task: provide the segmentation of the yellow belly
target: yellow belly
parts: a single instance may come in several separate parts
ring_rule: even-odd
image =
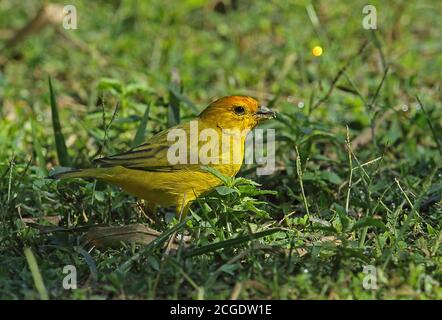
[[[168,172],[145,171],[129,169],[119,166],[111,168],[105,168],[106,173],[101,174],[99,179],[120,186],[125,192],[148,201],[149,207],[154,207],[158,205],[166,207],[174,206],[179,213],[182,206],[187,207],[187,205],[201,195],[211,191],[222,183],[219,179],[210,173],[200,170],[196,171],[186,170],[187,169]],[[240,165],[233,166],[223,166],[217,169],[226,175],[233,176],[238,172]]]

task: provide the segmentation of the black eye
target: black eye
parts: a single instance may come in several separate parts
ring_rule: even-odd
[[[245,111],[244,107],[240,106],[235,106],[234,108],[234,112],[239,115],[242,115],[246,112]]]

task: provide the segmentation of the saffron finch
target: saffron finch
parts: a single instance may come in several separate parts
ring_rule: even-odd
[[[255,99],[245,96],[227,96],[212,102],[195,120],[177,125],[158,133],[144,143],[125,152],[97,159],[93,162],[100,166],[96,168],[78,169],[69,168],[60,172],[55,171],[49,176],[54,179],[77,178],[93,178],[119,186],[126,192],[147,201],[147,207],[151,214],[155,211],[156,206],[174,207],[178,215],[185,216],[191,203],[198,197],[207,193],[222,184],[221,180],[205,169],[203,165],[214,168],[222,174],[232,177],[236,175],[240,168],[244,158],[245,140],[247,134],[263,120],[275,117],[275,113],[266,107],[260,106]],[[203,148],[207,148],[208,142],[212,149],[204,154]],[[180,146],[185,146],[181,149],[181,153],[177,159],[176,154]],[[176,138],[181,138],[181,145],[176,143]]]

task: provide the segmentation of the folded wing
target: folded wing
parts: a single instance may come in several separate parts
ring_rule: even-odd
[[[104,167],[122,166],[127,168],[148,171],[155,171],[166,172],[187,169],[198,169],[200,165],[196,164],[192,165],[188,164],[170,164],[167,154],[168,154],[169,147],[177,141],[168,141],[167,136],[171,129],[169,129],[161,132],[154,136],[146,142],[127,151],[110,156],[97,159],[94,160],[94,164]],[[172,129],[178,129],[183,130],[188,134],[188,124],[184,124],[173,127]]]

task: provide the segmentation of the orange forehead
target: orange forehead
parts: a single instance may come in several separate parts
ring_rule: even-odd
[[[248,108],[250,111],[255,112],[257,111],[259,106],[258,101],[250,97],[246,96],[228,96],[221,98],[211,103],[211,106],[223,106],[227,107],[234,106],[242,106]]]

